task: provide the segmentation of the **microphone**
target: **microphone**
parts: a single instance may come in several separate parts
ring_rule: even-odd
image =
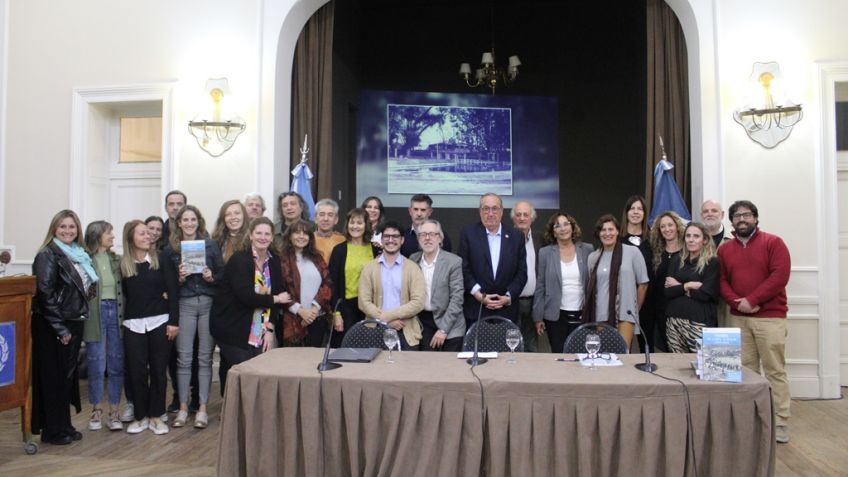
[[[339,363],[329,361],[329,354],[334,328],[331,322],[330,328],[330,332],[329,336],[324,352],[322,361],[319,364],[317,368],[320,372],[336,369],[343,366]],[[333,311],[332,319],[334,322],[335,315],[342,300],[342,298],[339,298],[334,306]]]
[[[481,320],[483,304],[481,299],[478,313],[478,317],[477,321],[475,325],[474,344],[473,356],[465,361],[473,367],[482,364],[486,363],[488,359],[479,357],[478,349],[479,341],[479,330],[481,326]],[[483,295],[485,300],[485,293],[484,295]]]
[[[658,369],[657,365],[651,363],[650,356],[650,351],[648,343],[648,337],[647,337],[639,324],[638,317],[634,317],[630,309],[626,311],[627,315],[634,319],[635,325],[636,327],[643,336],[645,344],[645,362],[634,365],[634,367],[640,370],[645,372],[652,373]]]

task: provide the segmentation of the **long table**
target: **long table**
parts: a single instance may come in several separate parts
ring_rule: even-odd
[[[577,363],[554,360],[565,355],[517,353],[517,364],[509,364],[502,356],[474,369],[479,381],[454,353],[422,352],[394,353],[397,363],[387,364],[384,352],[369,364],[346,363],[341,368],[324,373],[323,380],[316,369],[322,349],[286,348],[273,350],[230,369],[224,402],[219,446],[218,473],[223,476],[477,476],[590,476],[773,475],[776,450],[770,389],[765,379],[746,368],[740,384],[698,381],[689,365],[692,355],[657,354],[652,358],[659,367],[657,374],[685,382],[691,407],[691,425],[687,416],[687,396],[681,384],[636,370],[632,365],[643,360],[641,355],[623,356],[624,366],[588,370]]]

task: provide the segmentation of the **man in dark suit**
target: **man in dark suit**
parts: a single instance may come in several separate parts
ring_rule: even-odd
[[[518,300],[527,280],[527,268],[524,236],[520,231],[501,223],[503,215],[503,204],[501,198],[492,192],[481,196],[479,211],[481,222],[467,226],[462,230],[460,238],[459,254],[463,261],[463,272],[466,294],[464,306],[465,319],[468,326],[482,316],[499,315],[518,323]]]
[[[415,252],[420,251],[421,249],[417,235],[419,228],[424,222],[430,218],[433,212],[432,203],[432,198],[426,194],[416,194],[411,197],[408,211],[412,222],[410,227],[405,232],[403,245],[400,251],[403,256],[408,258]],[[451,242],[448,236],[443,233],[443,239],[441,249],[448,251],[452,251]]]

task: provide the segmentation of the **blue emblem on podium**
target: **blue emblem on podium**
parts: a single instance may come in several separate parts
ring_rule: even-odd
[[[15,347],[16,343],[15,332],[16,330],[14,321],[13,322],[0,323],[0,386],[12,385],[15,381]]]

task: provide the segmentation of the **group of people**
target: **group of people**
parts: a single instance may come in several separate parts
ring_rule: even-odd
[[[410,228],[387,218],[381,199],[372,196],[343,216],[342,233],[335,230],[340,218],[339,205],[331,199],[318,200],[312,222],[304,200],[296,192],[283,192],[277,199],[279,222],[267,219],[264,199],[257,193],[223,203],[211,235],[199,208],[188,204],[184,192],[172,191],[165,198],[167,221],[155,216],[126,223],[122,234],[123,256],[115,255],[113,226],[104,220],[90,223],[84,232],[74,211],[61,211],[53,219],[33,266],[38,284],[34,320],[36,386],[34,424],[45,442],[64,445],[83,436],[70,425],[70,404],[80,412],[77,361],[81,342],[85,342],[92,430],[102,428],[140,432],[168,433],[168,411],[176,412],[172,427],[186,426],[192,411],[194,428],[206,428],[214,346],[220,348],[222,393],[228,368],[278,346],[324,346],[332,326],[331,346],[339,346],[348,330],[364,318],[378,319],[398,331],[400,346],[404,350],[460,351],[467,328],[479,319],[494,315],[508,318],[523,328],[526,351],[542,349],[539,338],[546,335],[551,350],[560,353],[569,334],[582,323],[604,322],[616,327],[629,347],[636,334],[649,346],[672,352],[693,352],[702,328],[719,324],[719,297],[730,306],[726,323],[743,329],[743,364],[759,371],[761,362],[775,390],[778,437],[785,432],[790,407],[783,355],[789,254],[781,239],[758,229],[758,208],[749,201],[736,201],[729,209],[734,238],[724,236],[722,206],[713,200],[703,203],[700,222],[685,223],[675,212],[664,212],[648,227],[646,200],[636,195],[627,201],[620,221],[608,213],[597,220],[592,233],[598,248],[583,241],[583,232],[573,215],[561,210],[551,215],[541,235],[532,229],[537,214],[531,202],[518,201],[511,210],[512,225],[503,222],[504,207],[501,197],[489,192],[479,198],[479,221],[462,228],[456,254],[440,223],[433,219],[432,198],[416,193],[409,202]],[[183,257],[185,241],[200,241],[206,257],[202,270],[191,270]],[[167,371],[172,362],[175,401],[166,409]],[[104,375],[108,375],[108,414],[102,410]],[[123,387],[128,403],[122,414],[118,409]]]

